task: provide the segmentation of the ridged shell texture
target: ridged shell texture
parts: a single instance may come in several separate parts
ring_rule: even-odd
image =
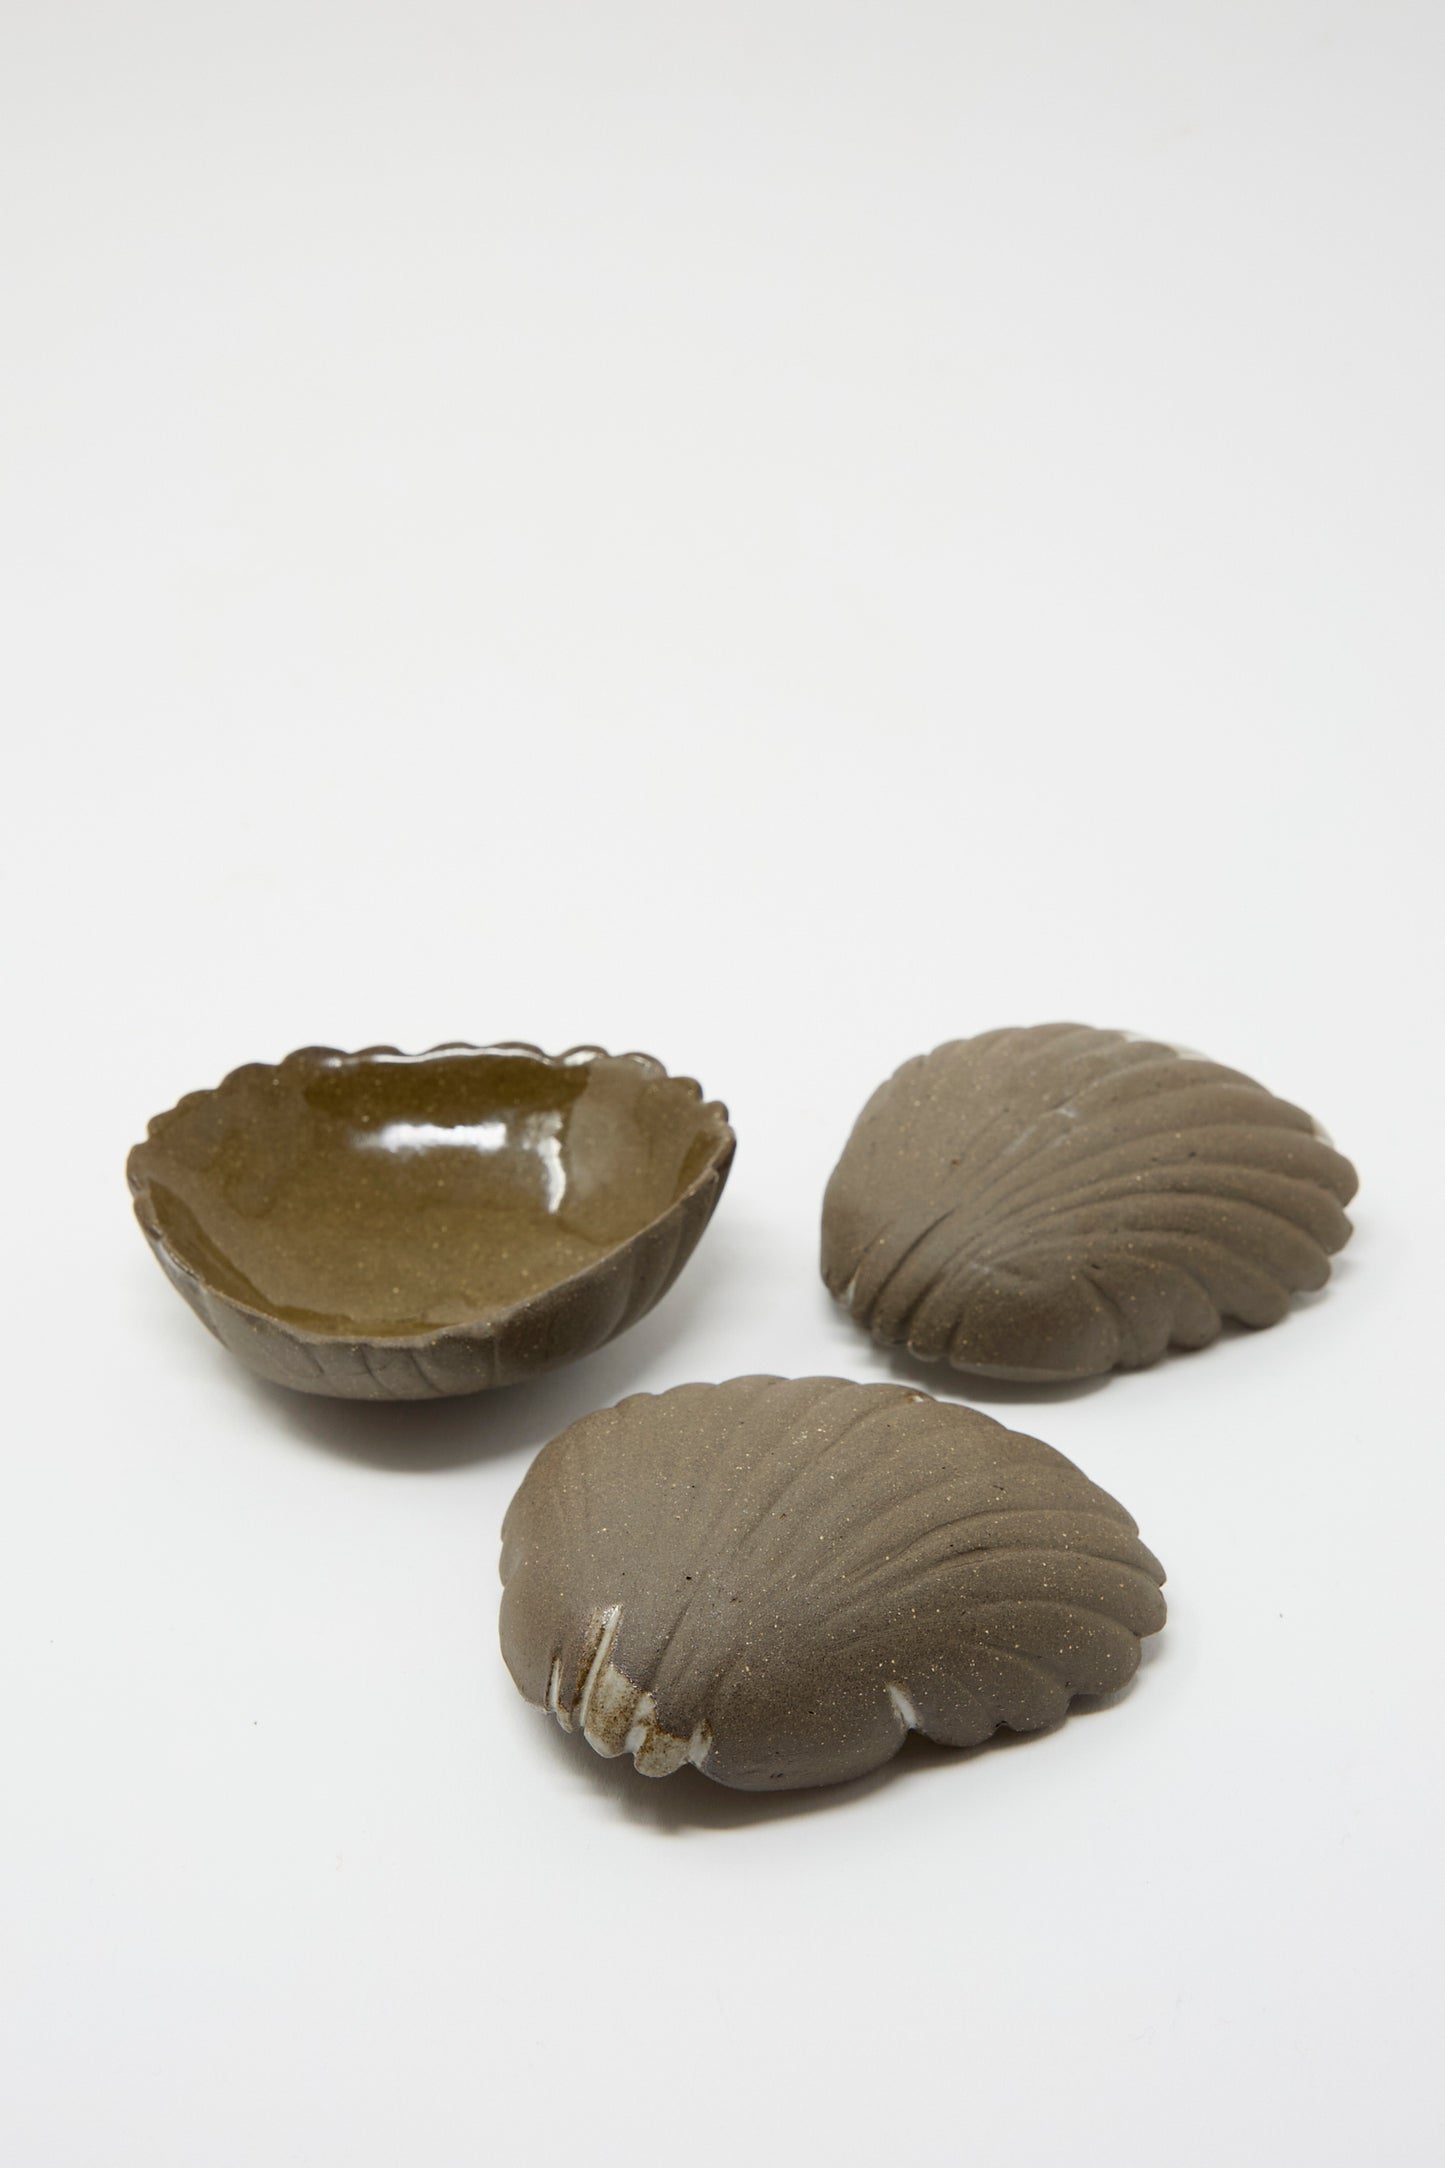
[[[901,1386],[755,1377],[637,1396],[578,1421],[542,1452],[511,1504],[503,1530],[501,1639],[519,1690],[607,1756],[630,1751],[640,1771],[663,1776],[689,1761],[722,1783],[759,1791],[856,1778],[890,1759],[912,1728],[945,1745],[976,1745],[1002,1726],[1029,1732],[1058,1722],[1074,1695],[1111,1692],[1135,1673],[1140,1638],[1163,1625],[1162,1572],[1124,1509],[1052,1448],[976,1412]]]
[[[1352,1229],[1343,1209],[1357,1188],[1354,1170],[1304,1112],[1233,1069],[1122,1032],[1062,1024],[991,1032],[945,1045],[902,1066],[865,1106],[828,1185],[823,1212],[822,1271],[829,1289],[876,1338],[980,1374],[1041,1381],[1074,1379],[1154,1362],[1170,1344],[1196,1349],[1216,1338],[1226,1317],[1257,1327],[1280,1320],[1294,1291],[1319,1289]]]

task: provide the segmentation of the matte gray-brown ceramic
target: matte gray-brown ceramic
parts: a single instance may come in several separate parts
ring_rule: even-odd
[[[1355,1172],[1306,1114],[1240,1073],[1158,1042],[1066,1023],[992,1032],[944,1045],[903,1065],[864,1107],[826,1189],[822,1229],[822,1272],[829,1289],[877,1339],[978,1374],[1037,1382],[1077,1379],[1152,1362],[1170,1345],[1197,1349],[1216,1338],[1226,1317],[1257,1328],[1280,1320],[1294,1291],[1319,1289],[1352,1229],[1342,1209],[1357,1189]]]
[[[155,1119],[127,1165],[138,1220],[167,1275],[223,1343],[266,1378],[310,1392],[363,1399],[408,1399],[460,1394],[517,1381],[592,1351],[643,1316],[674,1281],[707,1224],[727,1177],[735,1142],[724,1108],[644,1054],[609,1055],[591,1046],[551,1057],[526,1044],[479,1048],[454,1044],[411,1056],[391,1048],[298,1050],[276,1066],[249,1065]]]
[[[503,1527],[501,1649],[519,1690],[606,1756],[630,1751],[640,1772],[661,1777],[689,1762],[720,1782],[748,1790],[779,1790],[856,1778],[890,1760],[912,1729],[944,1745],[976,1745],[1001,1727],[1027,1732],[1057,1723],[1074,1695],[1112,1692],[1134,1675],[1143,1637],[1163,1626],[1162,1572],[1124,1509],[1052,1448],[976,1412],[898,1385],[751,1377],[634,1397],[575,1423],[542,1451],[512,1502]]]

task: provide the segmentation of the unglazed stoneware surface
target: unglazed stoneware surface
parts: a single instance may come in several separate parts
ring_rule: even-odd
[[[735,1141],[724,1108],[644,1054],[613,1056],[589,1046],[552,1057],[524,1044],[480,1048],[453,1044],[410,1056],[391,1048],[298,1050],[276,1066],[249,1065],[155,1119],[127,1165],[138,1220],[167,1275],[223,1343],[266,1378],[311,1392],[370,1400],[455,1395],[519,1380],[594,1350],[647,1313],[681,1270],[709,1220],[729,1171]]]
[[[1000,1727],[1029,1732],[1057,1723],[1074,1695],[1111,1692],[1134,1675],[1141,1637],[1163,1626],[1162,1572],[1125,1510],[1052,1448],[973,1411],[901,1386],[757,1376],[633,1397],[575,1423],[540,1453],[503,1524],[501,1635],[504,1658],[521,1693],[608,1757],[629,1751],[642,1774],[664,1776],[689,1762],[724,1784],[755,1791],[819,1785],[859,1776],[889,1761],[911,1729],[945,1745],[976,1745]]]
[[[865,1105],[827,1187],[822,1222],[822,1274],[830,1290],[877,1339],[985,1376],[1035,1381],[1075,1380],[1156,1360],[1169,1345],[1197,1349],[1216,1338],[1226,1317],[1257,1328],[1280,1320],[1294,1291],[1320,1289],[1352,1228],[1342,1209],[1357,1189],[1356,1173],[1307,1115],[1242,1074],[1169,1046],[1120,1032],[1060,1024],[989,1032],[906,1062]]]

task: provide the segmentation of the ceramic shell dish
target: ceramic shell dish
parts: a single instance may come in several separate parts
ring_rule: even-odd
[[[1224,1317],[1263,1327],[1283,1317],[1294,1291],[1319,1289],[1352,1229],[1342,1208],[1356,1191],[1356,1173],[1305,1114],[1242,1074],[1169,1046],[1118,1032],[1059,1024],[994,1032],[944,1045],[903,1065],[865,1106],[828,1185],[823,1211],[822,1272],[829,1289],[876,1338],[980,1374],[1041,1382],[1075,1379],[1152,1362],[1170,1345],[1197,1349],[1217,1337]]]
[[[1029,1732],[1058,1722],[1073,1695],[1111,1692],[1134,1675],[1142,1637],[1163,1625],[1162,1572],[1123,1508],[1050,1447],[973,1411],[901,1386],[754,1377],[633,1397],[575,1423],[541,1453],[513,1501],[503,1527],[501,1637],[505,1659],[521,1693],[607,1756],[629,1751],[641,1773],[661,1777],[690,1762],[725,1785],[774,1791],[854,1778],[890,1760],[913,1728],[942,1744],[975,1745],[1001,1726]]]
[[[735,1142],[724,1108],[644,1054],[611,1055],[589,1046],[551,1057],[526,1044],[453,1046],[407,1056],[392,1048],[298,1050],[276,1066],[248,1065],[154,1120],[127,1164],[138,1220],[167,1275],[223,1343],[266,1378],[311,1392],[371,1400],[454,1395],[521,1379],[592,1351],[646,1314],[681,1270],[710,1218],[728,1173]]]

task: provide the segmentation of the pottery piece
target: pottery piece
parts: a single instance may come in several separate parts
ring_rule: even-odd
[[[1342,1209],[1357,1189],[1356,1173],[1307,1115],[1240,1073],[1157,1041],[1071,1024],[1053,1024],[953,1041],[906,1063],[866,1103],[825,1191],[821,1272],[831,1292],[879,1340],[984,1376],[1053,1383],[1153,1363],[1167,1347],[1200,1348],[1216,1338],[1226,1317],[1257,1328],[1279,1321],[1294,1291],[1319,1289],[1352,1229]]]
[[[780,1790],[856,1778],[890,1760],[912,1729],[944,1745],[977,1745],[1000,1727],[1029,1732],[1056,1724],[1075,1695],[1113,1692],[1135,1673],[1140,1639],[1163,1626],[1162,1572],[1122,1507],[1049,1446],[971,1410],[902,1386],[760,1376],[634,1396],[574,1424],[541,1452],[510,1506],[503,1529],[501,1635],[504,1658],[521,1693],[608,1757],[629,1751],[639,1772],[660,1777],[690,1763],[721,1783],[749,1790]]]
[[[363,1399],[413,1399],[465,1393],[523,1379],[594,1350],[642,1317],[674,1281],[706,1226],[725,1182],[736,1144],[723,1107],[643,1053],[613,1056],[587,1045],[553,1057],[528,1044],[456,1045],[409,1056],[391,1048],[298,1050],[276,1065],[249,1065],[155,1119],[127,1164],[138,1219],[164,1271],[220,1340],[264,1377],[308,1392]]]

